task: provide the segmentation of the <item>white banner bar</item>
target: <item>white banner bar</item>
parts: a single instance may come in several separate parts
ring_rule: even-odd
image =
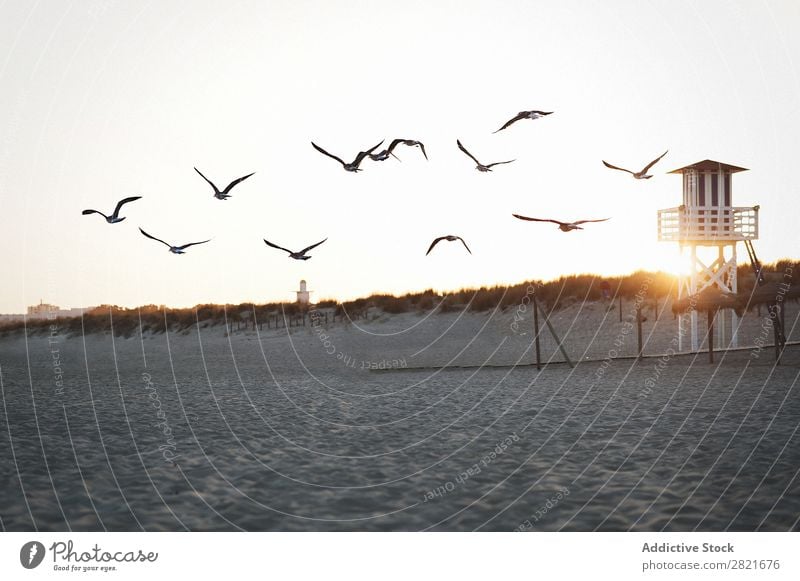
[[[382,580],[473,579],[623,579],[798,579],[800,536],[788,533],[322,533],[0,533],[0,576],[4,579],[72,578],[77,579],[172,579],[195,575],[199,578],[268,579]]]

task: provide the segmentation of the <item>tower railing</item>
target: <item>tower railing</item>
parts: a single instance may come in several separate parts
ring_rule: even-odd
[[[715,242],[747,240],[753,240],[758,238],[758,207],[708,206],[681,206],[673,208],[658,210],[658,241],[691,242]]]

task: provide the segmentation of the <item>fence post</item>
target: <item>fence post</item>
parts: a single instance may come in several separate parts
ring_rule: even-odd
[[[533,319],[534,325],[534,331],[536,363],[537,370],[541,370],[540,336],[539,335],[539,317],[538,304],[536,296],[536,292],[533,292],[533,309],[534,315]]]
[[[637,303],[636,310],[637,333],[638,347],[638,353],[637,358],[641,358],[643,354],[642,328],[641,303]]]
[[[545,315],[545,323],[556,342],[559,349],[568,364],[572,368],[574,368],[574,364],[570,359],[564,347],[560,338],[553,327],[549,319],[549,313]]]
[[[709,362],[712,363],[714,362],[714,352],[713,333],[714,313],[710,307],[707,311],[708,351],[709,355]]]

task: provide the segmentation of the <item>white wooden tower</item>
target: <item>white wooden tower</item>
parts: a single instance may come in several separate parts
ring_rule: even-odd
[[[299,290],[295,291],[297,295],[297,303],[303,306],[309,305],[310,301],[310,294],[312,291],[307,291],[307,284],[305,280],[301,280],[300,283]]]
[[[688,254],[688,274],[680,276],[677,299],[690,298],[707,289],[713,288],[725,293],[737,293],[737,261],[736,246],[739,241],[758,239],[758,206],[738,207],[732,205],[732,175],[747,169],[711,160],[705,160],[668,172],[674,174],[681,174],[683,179],[683,205],[658,211],[658,241],[678,242],[682,255]],[[696,352],[699,348],[698,315],[693,309],[690,313],[678,317],[679,350],[683,350],[687,323],[691,350]],[[737,347],[738,316],[730,310],[730,346]],[[717,321],[720,335],[719,345],[724,347],[725,327],[725,311],[720,311]],[[705,247],[701,257],[697,249]]]

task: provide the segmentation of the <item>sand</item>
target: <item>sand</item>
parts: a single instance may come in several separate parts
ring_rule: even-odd
[[[551,319],[576,367],[556,363],[538,371],[529,365],[533,360],[530,307],[497,313],[371,315],[348,324],[227,333],[221,325],[126,338],[100,334],[78,337],[16,334],[0,338],[3,410],[0,416],[0,524],[10,530],[793,530],[800,516],[799,346],[790,345],[777,367],[771,350],[756,347],[720,353],[712,365],[705,354],[672,354],[677,329],[668,305],[661,305],[658,318],[645,306],[645,360],[608,358],[635,355],[637,347],[632,303],[626,302],[620,324],[618,306],[599,303],[575,304],[554,314]],[[738,332],[740,345],[756,345],[764,333],[764,319],[751,312]],[[789,304],[786,315],[789,341],[800,340],[797,305]],[[544,360],[563,361],[551,336],[542,337]]]

